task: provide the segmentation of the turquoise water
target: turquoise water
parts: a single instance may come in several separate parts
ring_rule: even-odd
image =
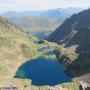
[[[39,57],[34,60],[29,61],[20,66],[20,67],[16,73],[15,78],[24,78],[31,79],[32,81],[32,85],[42,86],[45,85],[51,85],[49,86],[60,84],[65,82],[69,82],[70,80],[70,79],[64,71],[62,67],[57,61],[58,60],[48,59],[44,58],[46,57]]]

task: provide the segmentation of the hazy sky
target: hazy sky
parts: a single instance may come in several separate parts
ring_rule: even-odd
[[[90,7],[90,0],[0,0],[0,12],[9,11],[17,11],[32,10],[44,10],[49,9],[60,8],[75,7]]]

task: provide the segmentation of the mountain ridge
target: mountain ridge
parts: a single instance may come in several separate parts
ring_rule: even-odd
[[[5,16],[15,18],[18,16],[18,17],[27,16],[42,16],[52,18],[59,18],[65,16],[69,16],[75,13],[77,13],[83,10],[85,8],[75,8],[71,7],[71,8],[62,9],[62,8],[53,9],[38,11],[24,11],[18,12],[20,11],[16,12],[18,11],[10,11],[3,13],[0,14],[1,16]]]
[[[78,37],[76,39],[78,39],[78,41],[77,43],[74,39],[74,37],[77,37],[74,35],[77,35],[79,33],[80,36],[81,34],[79,32],[83,32],[82,35],[84,34],[86,35],[87,36],[86,34],[88,34],[90,26],[90,20],[89,22],[90,14],[90,9],[83,11],[77,14],[72,15],[69,19],[65,20],[65,22],[54,32],[50,35],[49,40],[52,41],[59,43],[62,43],[60,44],[64,43],[67,45],[65,46],[78,45],[78,43],[79,42],[82,40],[83,44],[84,43],[83,38],[84,40],[85,36],[82,36],[82,38]],[[85,34],[85,32],[82,31],[85,31],[87,28],[88,32]],[[75,42],[73,42],[73,40],[75,41]],[[87,38],[89,38],[88,36]],[[88,18],[85,18],[86,17]]]

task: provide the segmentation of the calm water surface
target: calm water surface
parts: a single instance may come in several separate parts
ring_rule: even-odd
[[[42,86],[43,85],[48,85],[52,86],[50,85],[55,85],[70,81],[70,79],[64,71],[62,67],[57,61],[58,60],[48,59],[44,58],[46,57],[38,57],[37,59],[29,61],[25,63],[20,67],[16,73],[15,78],[24,78],[31,79],[32,81],[32,85]]]

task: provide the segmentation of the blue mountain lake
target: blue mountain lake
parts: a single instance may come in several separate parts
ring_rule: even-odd
[[[45,85],[50,85],[50,86],[59,84],[70,81],[70,79],[64,71],[62,67],[58,62],[57,60],[51,59],[47,59],[44,57],[39,57],[34,60],[27,61],[27,62],[20,66],[17,72],[16,73],[15,78],[22,78],[31,79],[32,81],[32,85],[42,86]]]

